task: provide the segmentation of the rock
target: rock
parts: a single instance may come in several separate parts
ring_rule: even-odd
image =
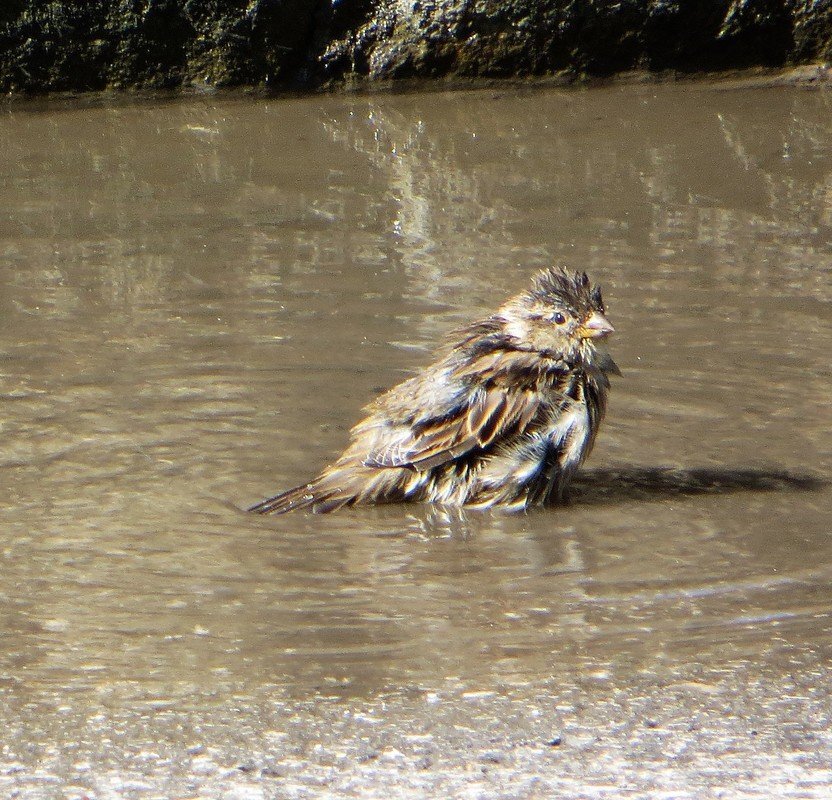
[[[117,89],[246,86],[311,89],[324,85],[397,79],[508,77],[557,74],[569,80],[635,70],[692,72],[754,66],[782,66],[818,63],[832,59],[832,0],[713,0],[695,3],[675,0],[330,0],[92,0],[88,3],[5,0],[0,6],[0,89],[7,93]]]

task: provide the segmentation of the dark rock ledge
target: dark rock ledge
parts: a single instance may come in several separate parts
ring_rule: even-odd
[[[608,76],[630,71],[690,73],[762,66],[777,67],[819,64],[832,60],[832,0],[467,0],[108,0],[53,2],[46,0],[1,0],[0,5],[0,89],[8,94],[117,89],[208,88],[247,86],[281,89],[308,89],[341,85],[369,85],[394,79],[452,78],[459,79],[555,75],[565,81]]]

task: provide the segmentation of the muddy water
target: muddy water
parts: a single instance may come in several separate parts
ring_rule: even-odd
[[[197,99],[189,102],[93,107],[12,105],[0,113],[0,477],[0,724],[0,790],[21,797],[203,797],[424,796],[466,791],[496,796],[621,796],[618,791],[666,791],[672,796],[825,796],[832,771],[830,678],[832,575],[832,98],[825,92],[688,85],[568,91],[507,91],[287,100]],[[417,506],[349,511],[326,517],[252,518],[239,508],[307,478],[339,452],[364,403],[426,362],[446,331],[491,309],[552,261],[585,269],[602,284],[618,334],[612,348],[625,376],[615,382],[608,419],[569,507],[524,515],[452,514]]]

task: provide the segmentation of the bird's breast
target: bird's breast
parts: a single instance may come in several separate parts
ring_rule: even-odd
[[[557,459],[561,468],[577,467],[583,459],[584,453],[591,436],[590,419],[586,403],[581,401],[574,401],[554,416],[545,433],[549,452],[557,453]]]

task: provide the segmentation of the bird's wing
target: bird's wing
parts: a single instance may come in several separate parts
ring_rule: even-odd
[[[539,393],[526,389],[513,390],[497,386],[472,391],[467,399],[445,414],[416,422],[410,425],[385,425],[378,430],[375,444],[362,463],[368,467],[407,467],[423,471],[458,458],[475,449],[484,450],[502,437],[521,434],[533,419],[542,401]]]

